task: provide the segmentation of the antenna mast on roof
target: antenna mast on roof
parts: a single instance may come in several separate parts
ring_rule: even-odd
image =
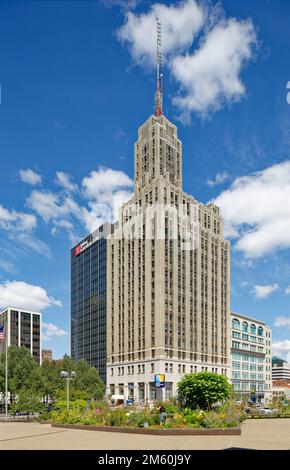
[[[162,113],[162,87],[163,83],[162,64],[162,53],[161,49],[162,43],[162,38],[161,23],[158,18],[156,18],[157,36],[157,53],[156,57],[157,61],[157,80],[156,84],[155,103],[155,114],[158,118]]]

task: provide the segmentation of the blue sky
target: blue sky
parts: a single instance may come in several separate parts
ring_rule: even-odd
[[[160,2],[163,6],[147,1],[103,0],[99,2],[89,1],[57,2],[1,1],[0,6],[0,153],[2,168],[0,175],[0,305],[24,302],[26,306],[44,312],[46,347],[53,348],[55,358],[70,350],[69,332],[70,314],[70,247],[95,227],[101,220],[96,208],[100,202],[110,207],[113,195],[124,201],[130,193],[133,174],[133,146],[137,136],[137,129],[152,112],[155,82],[154,57],[154,18],[157,13],[162,22],[164,59],[164,114],[177,125],[183,145],[183,188],[204,204],[214,198],[224,214],[226,229],[232,243],[232,309],[265,321],[272,327],[275,352],[290,360],[290,106],[287,102],[287,84],[290,79],[289,31],[290,3],[282,0],[224,0],[220,2]]]

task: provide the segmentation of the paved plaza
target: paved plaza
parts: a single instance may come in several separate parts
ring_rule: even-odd
[[[233,448],[272,450],[290,450],[290,419],[264,419],[262,420],[249,420],[242,424],[242,436],[150,436],[116,433],[87,431],[51,428],[50,424],[26,423],[0,423],[0,450],[118,450],[215,450]]]

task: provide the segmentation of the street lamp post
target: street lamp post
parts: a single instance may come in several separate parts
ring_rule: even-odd
[[[67,406],[67,410],[69,410],[69,382],[75,378],[76,374],[76,372],[74,371],[69,371],[71,372],[65,371],[61,371],[60,374],[60,376],[66,380],[66,396]]]

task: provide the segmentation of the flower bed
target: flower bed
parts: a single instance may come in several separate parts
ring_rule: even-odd
[[[165,420],[161,424],[159,407],[155,407],[151,409],[147,406],[142,409],[136,407],[112,409],[105,405],[92,410],[82,410],[78,408],[74,408],[69,410],[56,411],[52,413],[52,421],[53,425],[76,425],[84,427],[89,426],[95,428],[108,428],[137,429],[147,432],[151,430],[155,432],[159,430],[199,430],[203,433],[204,429],[215,429],[223,431],[225,429],[238,428],[240,423],[245,419],[245,415],[238,410],[232,403],[227,403],[214,410],[208,411],[186,408],[181,408],[177,405],[167,402],[163,404],[166,414]]]

